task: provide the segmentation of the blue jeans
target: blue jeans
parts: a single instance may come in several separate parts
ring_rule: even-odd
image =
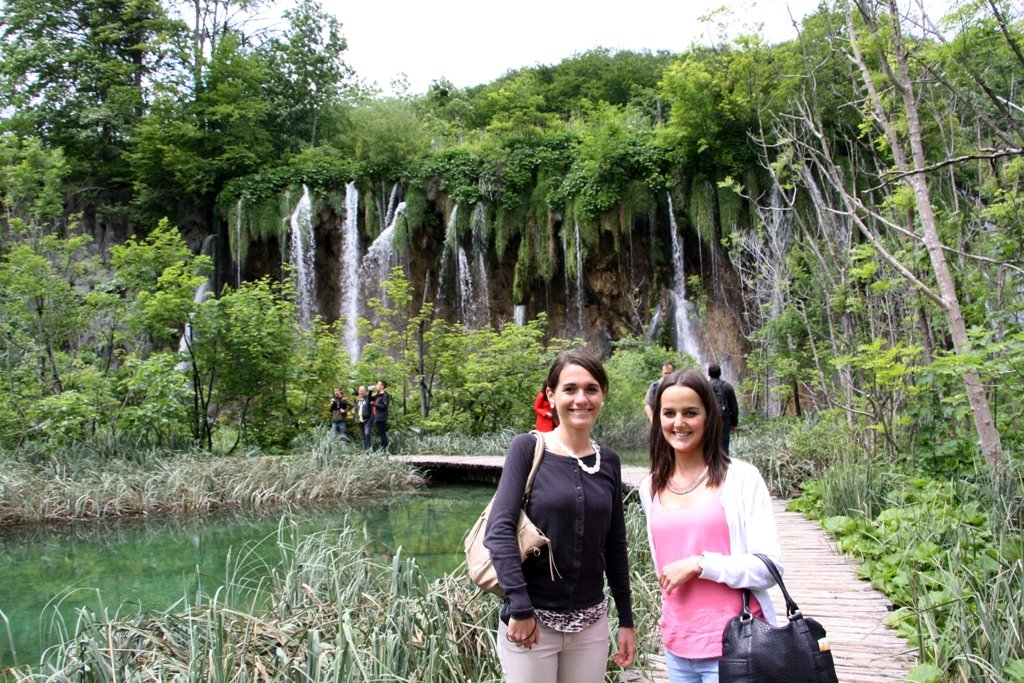
[[[371,433],[373,422],[367,419],[366,421],[358,423],[359,429],[362,436],[365,450],[371,450]]]
[[[706,659],[690,659],[679,657],[666,650],[665,654],[670,683],[719,683],[718,658]]]
[[[332,422],[332,432],[340,436],[344,437],[346,430],[346,421],[342,421],[340,422]]]

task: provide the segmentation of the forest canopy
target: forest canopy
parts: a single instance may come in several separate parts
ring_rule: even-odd
[[[677,53],[595,49],[552,64],[514,69],[493,82],[465,89],[439,78],[423,93],[383,97],[346,65],[342,21],[308,0],[287,11],[284,28],[268,32],[252,22],[248,4],[195,2],[185,14],[158,2],[6,0],[0,51],[3,206],[0,246],[5,351],[2,431],[15,440],[53,434],[48,421],[64,413],[77,430],[121,429],[133,395],[153,391],[193,438],[211,442],[204,411],[218,390],[241,425],[252,410],[264,410],[283,431],[251,438],[278,445],[310,418],[304,407],[351,359],[329,353],[330,326],[298,332],[288,321],[294,297],[288,281],[248,281],[194,302],[194,291],[211,266],[199,251],[204,238],[231,221],[234,254],[281,231],[283,199],[307,183],[323,206],[338,206],[346,184],[355,181],[367,202],[364,239],[383,232],[388,198],[399,190],[407,205],[393,243],[446,229],[429,196],[481,207],[482,240],[514,264],[513,299],[520,304],[532,284],[579,266],[556,263],[558,249],[578,249],[583,264],[607,244],[623,250],[641,222],[669,212],[737,275],[751,410],[766,413],[771,400],[794,411],[833,408],[876,425],[880,448],[892,454],[944,443],[943,467],[953,467],[979,444],[989,467],[1000,467],[1004,443],[1018,443],[1017,409],[1005,399],[1019,391],[1021,293],[1022,27],[1020,7],[1006,1],[957,3],[945,17],[926,18],[896,3],[836,2],[803,19],[798,39],[772,45],[756,34],[733,35]],[[223,375],[185,380],[158,372],[187,362],[201,373],[200,350],[180,346],[186,328],[208,325],[237,347],[208,350],[210,361],[267,352],[230,326],[258,310],[279,343],[274,352],[299,360],[283,375],[270,354],[264,385],[230,387]],[[410,325],[429,313],[410,303],[375,367],[410,388],[408,414],[427,418],[431,392],[456,397],[459,377],[446,389],[408,359]],[[668,257],[654,234],[650,276],[663,284]],[[101,236],[99,224],[121,227],[120,239]],[[648,311],[638,311],[638,324],[622,336],[642,333]],[[462,211],[455,230],[467,231],[472,212]]]

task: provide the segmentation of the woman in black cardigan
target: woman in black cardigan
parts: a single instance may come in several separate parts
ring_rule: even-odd
[[[517,436],[510,446],[483,543],[489,550],[504,595],[498,637],[498,655],[509,683],[602,683],[607,668],[609,631],[604,585],[606,576],[618,613],[617,651],[611,660],[622,668],[632,664],[636,650],[632,616],[620,460],[615,452],[590,440],[590,431],[607,395],[608,378],[599,360],[583,350],[560,356],[548,375],[548,396],[560,421],[556,430],[544,434],[545,454],[535,479],[527,508],[528,516],[552,541],[539,555],[520,563],[516,529],[525,483],[532,465],[535,437],[529,433]]]

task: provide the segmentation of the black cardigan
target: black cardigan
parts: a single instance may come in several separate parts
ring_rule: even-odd
[[[531,434],[521,434],[514,439],[509,448],[483,543],[490,551],[499,582],[506,594],[500,616],[506,624],[510,617],[521,621],[534,615],[534,608],[560,612],[567,612],[593,606],[603,601],[605,576],[616,604],[620,627],[633,627],[621,477],[621,464],[617,452],[602,446],[600,471],[592,475],[581,470],[576,459],[546,451],[534,483],[527,509],[528,516],[551,539],[555,564],[560,575],[551,580],[547,550],[520,563],[515,531],[524,488],[531,466],[536,440]],[[593,467],[595,455],[583,457],[584,464]]]

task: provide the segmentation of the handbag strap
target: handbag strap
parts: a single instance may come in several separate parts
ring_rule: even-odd
[[[766,566],[783,594],[787,608],[787,616],[791,619],[800,612],[799,608],[788,592],[776,565],[768,556],[760,553],[753,554],[760,559]],[[744,596],[744,603],[746,604],[746,596]]]
[[[521,507],[525,509],[528,503],[533,484],[543,458],[545,447],[544,437],[538,430],[531,430],[531,432],[536,438],[536,443],[533,458],[532,466],[527,479],[524,489],[524,493]]]

